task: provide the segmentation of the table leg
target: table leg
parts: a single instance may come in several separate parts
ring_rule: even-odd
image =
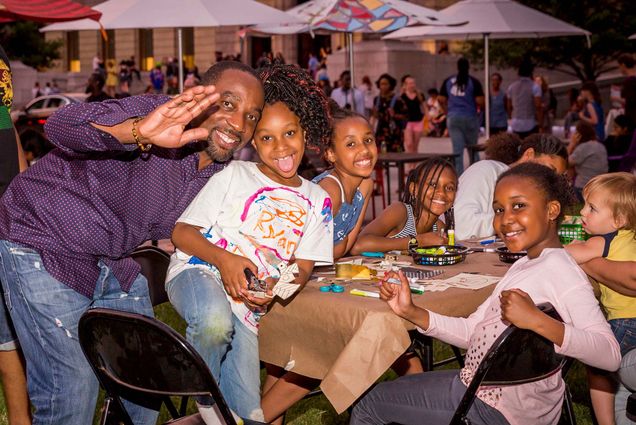
[[[404,190],[405,168],[405,164],[401,161],[398,165],[398,194],[400,199],[402,199],[403,194]]]
[[[384,166],[386,176],[387,194],[386,192],[387,200],[387,206],[391,204],[391,194],[390,173],[390,167],[388,163],[385,163]]]
[[[432,338],[423,334],[416,330],[410,330],[409,333],[412,343],[412,348],[421,361],[424,371],[432,371],[434,362],[433,355],[433,345]]]

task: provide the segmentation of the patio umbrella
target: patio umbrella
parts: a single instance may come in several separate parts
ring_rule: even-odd
[[[183,90],[183,50],[182,27],[210,27],[236,25],[252,25],[262,23],[271,24],[285,22],[298,22],[296,18],[291,17],[282,11],[253,0],[233,0],[228,2],[215,0],[109,0],[96,6],[95,9],[102,13],[101,23],[105,29],[169,28],[177,28],[179,71],[179,89]],[[44,27],[42,31],[96,30],[100,27],[92,20],[84,19],[73,22],[55,24]]]
[[[461,27],[413,27],[401,29],[382,38],[385,39],[414,40],[431,39],[475,39],[484,38],[484,61],[486,94],[489,94],[489,39],[535,38],[546,37],[583,35],[588,36],[592,33],[511,0],[462,0],[439,12],[445,20],[469,20],[467,24]],[[489,125],[490,121],[489,112],[489,95],[486,95],[485,117],[486,121],[486,134],[489,138]]]
[[[69,21],[86,18],[94,21],[94,24],[98,26],[97,22],[101,16],[100,12],[78,3],[68,0],[0,0],[0,23],[18,20],[25,20],[45,23]]]
[[[371,33],[384,33],[396,30],[405,26],[417,23],[431,25],[446,25],[450,22],[458,22],[444,20],[437,11],[401,0],[311,0],[285,11],[290,15],[299,19],[301,24],[284,23],[280,25],[270,25],[260,24],[250,28],[250,30],[270,34],[293,34],[303,32],[342,32],[347,33],[348,43],[349,63],[352,81],[355,81],[354,72],[352,32]],[[461,20],[464,24],[466,19]]]

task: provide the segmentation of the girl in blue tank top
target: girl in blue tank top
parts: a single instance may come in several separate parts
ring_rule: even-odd
[[[373,188],[373,180],[371,176],[376,164],[378,154],[373,131],[368,121],[363,117],[351,111],[338,108],[332,111],[332,134],[331,141],[325,152],[325,158],[334,167],[313,178],[313,182],[318,184],[327,191],[332,201],[332,205],[334,229],[334,260],[346,255],[355,241],[362,225],[366,210]]]

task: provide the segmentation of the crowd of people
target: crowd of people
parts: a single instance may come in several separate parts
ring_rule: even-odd
[[[108,59],[105,63],[96,55],[93,60],[93,71],[88,80],[86,90],[89,95],[88,102],[117,98],[118,99],[130,96],[134,78],[143,88],[143,92],[149,93],[175,95],[179,93],[179,68],[178,59],[167,57],[162,62],[158,62],[148,73],[148,81],[142,81],[141,73],[136,64],[134,56],[118,63],[113,59]],[[197,65],[190,68],[184,66],[183,73],[183,84],[185,88],[190,88],[200,84],[201,79]]]
[[[58,85],[56,81],[50,82],[46,82],[44,87],[41,87],[40,83],[36,81],[31,91],[31,95],[32,99],[34,99],[41,96],[53,94],[57,94],[61,92]]]
[[[493,111],[493,136],[487,141],[486,158],[464,169],[463,157],[451,163],[439,157],[423,161],[409,171],[402,200],[390,205],[368,224],[363,221],[375,186],[372,176],[380,151],[416,151],[423,133],[449,134],[455,152],[477,142],[484,91],[463,57],[457,62],[457,71],[425,96],[412,76],[381,75],[373,86],[367,77],[362,90],[352,86],[351,74],[345,70],[328,96],[320,72],[326,64],[311,56],[306,69],[264,59],[257,70],[238,61],[219,61],[203,74],[194,73],[184,92],[171,97],[163,84],[175,77],[174,61],[155,67],[151,93],[111,100],[108,89],[117,86],[123,94],[136,74],[134,61],[120,64],[128,76],[108,81],[108,64],[90,77],[91,102],[72,104],[58,111],[46,124],[46,134],[56,148],[18,176],[18,144],[11,127],[0,131],[4,160],[10,163],[0,181],[0,277],[3,301],[0,305],[0,369],[12,424],[30,423],[29,398],[35,424],[91,424],[99,386],[77,340],[80,315],[96,306],[153,316],[146,279],[129,253],[148,240],[172,239],[175,247],[167,273],[166,290],[171,303],[187,324],[186,336],[210,368],[229,406],[238,417],[257,422],[280,423],[286,410],[318,384],[315,380],[266,362],[262,386],[258,347],[258,323],[272,303],[289,296],[277,283],[288,269],[296,268],[293,280],[285,285],[301,292],[317,263],[330,264],[344,256],[447,244],[452,226],[458,240],[499,236],[511,251],[528,253],[508,270],[484,303],[468,318],[451,318],[415,306],[408,281],[400,270],[381,277],[380,294],[391,310],[427,335],[467,349],[465,366],[459,371],[426,372],[410,351],[393,365],[400,378],[375,386],[354,405],[351,424],[448,423],[490,344],[511,324],[536,332],[554,344],[555,350],[590,367],[589,385],[595,414],[600,425],[613,423],[617,381],[610,373],[620,368],[621,356],[636,348],[636,301],[636,175],[630,172],[607,173],[607,152],[603,169],[596,168],[605,149],[598,132],[603,113],[592,85],[582,87],[584,99],[569,146],[546,131],[552,101],[526,62],[519,69],[519,78],[503,92],[499,74],[490,94],[507,113]],[[480,391],[468,417],[473,424],[557,423],[565,390],[561,373],[534,382]],[[621,99],[626,119],[616,115],[613,147],[630,137],[636,104],[634,61],[619,59],[627,77]],[[581,198],[583,227],[591,238],[562,247],[557,230],[576,193]],[[308,149],[322,151],[329,168],[308,180],[298,173]],[[125,407],[135,424],[155,424],[158,412],[127,401]],[[207,424],[216,423],[214,405],[200,397],[196,405]],[[536,307],[540,302],[551,302],[564,321],[555,321]],[[255,162],[232,159],[249,143],[258,156]],[[596,299],[587,275],[601,282],[600,302]],[[576,174],[573,183],[565,173],[572,165]],[[246,273],[260,281],[255,288]]]
[[[445,79],[439,90],[432,87],[425,93],[417,87],[415,78],[407,74],[398,79],[387,73],[382,74],[373,85],[368,76],[363,76],[360,86],[353,87],[349,71],[344,71],[332,86],[325,73],[320,75],[319,69],[326,70],[326,62],[320,62],[312,55],[308,64],[308,70],[317,69],[317,81],[327,94],[343,108],[352,109],[369,118],[374,129],[379,149],[384,152],[417,152],[421,136],[450,137],[454,154],[458,155],[455,165],[459,174],[463,172],[463,150],[478,143],[480,128],[486,125],[484,115],[485,94],[480,81],[470,75],[468,60],[461,58],[457,63],[457,73]],[[572,89],[570,94],[571,104],[563,119],[563,136],[571,141],[571,177],[583,175],[576,186],[580,191],[586,182],[595,175],[609,171],[626,170],[621,165],[622,158],[630,148],[635,121],[625,109],[625,99],[635,97],[631,81],[635,72],[631,55],[624,55],[619,60],[621,70],[628,78],[622,95],[612,97],[612,108],[604,110],[599,89],[594,82],[586,82],[578,89]],[[504,88],[502,75],[496,72],[491,75],[489,99],[490,103],[489,128],[491,136],[503,132],[511,132],[523,138],[532,134],[551,134],[557,122],[557,100],[544,75],[535,75],[532,63],[523,59],[518,69],[518,77]],[[473,149],[471,162],[478,160],[477,151]],[[582,145],[589,141],[595,141],[600,144]],[[589,156],[584,153],[596,147]]]

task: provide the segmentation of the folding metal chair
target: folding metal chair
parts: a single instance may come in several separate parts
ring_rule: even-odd
[[[170,423],[204,424],[198,414],[185,417],[188,396],[211,397],[215,401],[227,425],[237,425],[209,369],[198,353],[181,335],[165,324],[156,319],[137,314],[101,308],[86,311],[79,321],[79,341],[85,355],[100,383],[107,393],[100,423],[105,425],[110,410],[113,405],[117,417],[126,425],[134,425],[122,402],[122,398],[139,405],[156,410],[165,404],[170,414],[176,421]],[[179,411],[173,403],[171,396],[181,396]]]
[[[130,255],[134,260],[140,264],[141,268],[141,273],[148,281],[149,292],[152,305],[155,306],[168,301],[168,297],[165,288],[165,283],[166,275],[170,260],[170,255],[163,250],[157,247],[149,245],[145,245],[137,248]]]
[[[636,393],[632,393],[629,397],[627,401],[626,410],[626,417],[632,421],[636,422]]]
[[[553,343],[532,331],[521,329],[511,325],[497,338],[482,360],[451,421],[450,425],[462,425],[471,424],[467,416],[480,386],[500,386],[517,385],[541,380],[555,373],[560,373],[569,360],[567,358],[555,352]],[[562,320],[551,304],[543,304],[538,306],[547,314],[557,319]],[[569,393],[567,389],[563,408],[571,410],[571,403],[569,399]],[[574,424],[574,414],[569,410],[563,417],[569,418],[570,423]]]

